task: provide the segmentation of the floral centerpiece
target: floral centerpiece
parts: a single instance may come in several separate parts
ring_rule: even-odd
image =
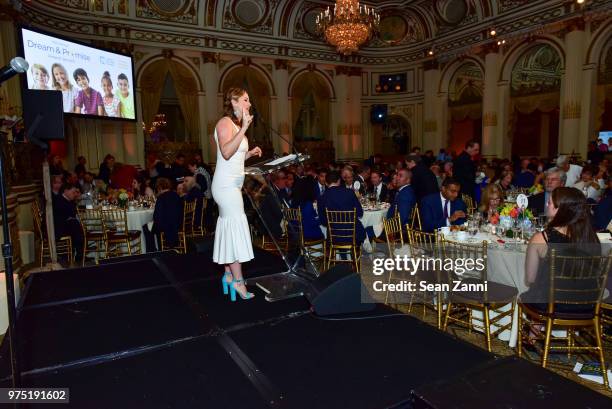
[[[515,204],[506,204],[499,209],[500,220],[499,224],[508,230],[511,229],[515,222],[518,221],[519,225],[523,227],[528,227],[532,225],[533,214],[531,210],[527,208],[520,208]]]
[[[529,188],[528,193],[531,194],[535,194],[540,193],[544,191],[544,188],[542,184],[536,184]]]
[[[123,208],[127,208],[129,198],[129,194],[128,193],[125,189],[119,189],[117,197],[118,205],[119,207]]]

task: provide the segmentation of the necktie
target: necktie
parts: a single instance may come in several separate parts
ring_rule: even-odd
[[[444,219],[448,219],[449,216],[448,211],[448,200],[445,200],[444,203],[444,208],[443,215]]]

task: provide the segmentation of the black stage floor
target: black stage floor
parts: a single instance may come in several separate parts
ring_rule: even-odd
[[[57,407],[92,408],[336,408],[384,408],[409,399],[411,391],[454,376],[497,359],[484,350],[457,340],[411,317],[396,314],[382,306],[367,314],[321,318],[310,313],[308,301],[300,297],[275,303],[267,303],[260,291],[254,300],[232,302],[221,293],[220,269],[212,263],[208,254],[171,255],[163,254],[156,257],[87,268],[35,274],[29,278],[19,314],[19,342],[24,387],[70,387],[70,404]],[[283,270],[281,260],[267,253],[256,251],[256,259],[245,266],[245,276],[250,277]],[[0,349],[0,387],[10,386],[8,343],[6,337]]]

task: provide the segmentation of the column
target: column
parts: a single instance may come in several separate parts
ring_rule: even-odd
[[[210,157],[211,143],[207,127],[206,97],[206,93],[202,91],[197,92],[198,100],[198,108],[199,122],[198,137],[197,141],[202,151],[202,157],[204,161],[208,161],[209,155]]]
[[[582,84],[582,67],[584,59],[586,36],[584,30],[584,22],[580,17],[569,22],[565,39],[565,49],[566,53],[565,64],[565,71],[562,78],[561,109],[559,144],[559,153],[570,153],[573,151],[581,154],[582,158],[586,158],[588,135],[580,133],[580,126],[582,111],[581,106],[583,89]]]
[[[213,137],[214,133],[214,128],[219,118],[218,89],[219,74],[218,69],[218,55],[213,53],[203,52],[202,55],[201,77],[205,90],[205,95],[199,97],[199,101],[204,101],[203,106],[200,107],[201,130],[200,139],[204,161],[209,162],[216,162],[216,149]],[[203,136],[202,132],[206,133]]]
[[[362,130],[361,99],[362,89],[361,68],[353,67],[349,70],[348,77],[348,110],[350,123],[349,128],[350,135],[349,138],[349,156],[352,158],[363,158],[365,153],[365,149],[363,145]]]
[[[348,149],[349,133],[349,122],[348,89],[348,67],[336,66],[336,74],[334,78],[334,86],[336,90],[336,99],[335,110],[332,122],[332,127],[335,131],[334,146],[336,155],[336,159],[343,159],[348,157],[349,147]]]
[[[510,109],[510,81],[503,81],[497,83],[497,108],[498,106],[497,115],[498,113],[496,132],[496,147],[495,156],[502,158],[508,158],[511,156],[512,140],[513,135],[509,134],[512,130],[509,123],[511,114]]]
[[[500,60],[500,56],[497,44],[493,43],[486,47],[484,81],[483,104],[482,142],[481,147],[482,155],[486,157],[494,157],[498,155],[497,145],[498,145],[497,131],[498,119],[498,83],[497,79]]]
[[[273,126],[277,129],[284,139],[291,143],[285,142],[272,132],[271,136],[274,148],[276,153],[281,154],[285,152],[290,153],[292,150],[290,145],[293,141],[290,123],[290,116],[291,106],[288,95],[288,60],[277,59],[275,62],[275,69],[273,78],[276,89],[276,99],[275,103],[276,109],[276,117]]]
[[[424,92],[423,115],[423,150],[431,149],[435,152],[444,146],[445,144],[439,134],[440,130],[446,128],[440,122],[438,87],[440,80],[440,72],[438,62],[435,60],[425,62],[424,67]],[[413,129],[412,144],[414,146],[418,136]]]
[[[2,84],[0,87],[0,115],[21,115],[22,108],[20,85],[20,79],[18,75]],[[8,64],[10,60],[18,55],[16,47],[17,41],[15,25],[8,15],[5,20],[0,18],[0,37],[3,41],[0,41],[0,66],[4,66]]]

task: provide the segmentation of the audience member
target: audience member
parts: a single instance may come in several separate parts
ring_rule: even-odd
[[[478,142],[471,140],[466,143],[463,152],[455,159],[453,169],[454,177],[461,187],[461,192],[473,197],[475,196],[475,189],[476,167],[472,158],[480,153],[480,146]]]
[[[566,175],[564,171],[558,168],[551,168],[544,172],[545,176],[544,185],[544,192],[541,192],[530,197],[528,203],[528,208],[532,210],[537,215],[546,214],[548,217],[547,208],[547,204],[550,199],[550,195],[557,187],[564,186],[566,182]]]
[[[452,178],[445,178],[440,192],[431,194],[423,198],[420,204],[420,208],[423,230],[427,232],[432,232],[444,226],[459,225],[463,224],[466,220],[467,208],[466,204],[458,197],[461,187],[458,181]]]
[[[434,174],[423,162],[421,157],[417,155],[408,155],[406,161],[407,168],[411,171],[412,178],[411,179],[411,185],[418,203],[427,195],[439,192],[437,180]]]
[[[75,262],[81,262],[83,255],[84,238],[83,231],[77,213],[76,202],[81,194],[79,190],[75,185],[65,184],[60,188],[60,194],[53,203],[53,216],[55,232],[55,238],[58,239],[65,236],[70,236],[72,243],[72,247],[75,254]]]

